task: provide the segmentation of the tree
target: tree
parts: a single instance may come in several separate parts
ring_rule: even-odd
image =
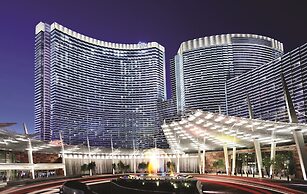
[[[263,158],[263,166],[266,172],[268,177],[271,176],[269,174],[271,165],[273,164],[273,160],[271,160],[269,156],[267,156]]]
[[[175,172],[175,168],[176,164],[174,162],[168,161],[167,164],[167,168],[168,170],[171,174]]]
[[[218,169],[226,167],[225,166],[225,164],[223,159],[219,159],[213,162],[213,166],[216,170],[216,174],[218,174]]]
[[[292,152],[283,152],[285,153],[280,153],[276,154],[276,155],[273,161],[274,173],[275,175],[279,174],[281,179],[282,174],[286,175],[289,181],[289,176],[295,174],[295,166],[293,158],[293,156]]]
[[[130,165],[128,164],[126,165],[124,165],[124,174],[126,171],[127,173],[130,168]]]
[[[289,158],[288,171],[290,176],[291,175],[295,175],[295,168],[294,159],[293,158]]]
[[[83,164],[82,166],[81,164],[81,171],[84,172],[88,170],[88,165],[87,164]]]
[[[90,162],[88,165],[88,169],[94,171],[96,167],[96,163],[94,162]]]
[[[277,174],[275,175],[279,174],[280,175],[280,179],[282,175],[282,171],[283,171],[285,167],[284,163],[285,161],[285,156],[282,154],[276,154],[274,160],[273,159],[274,174]]]
[[[147,168],[147,163],[143,162],[142,162],[138,164],[138,168],[143,174]]]
[[[116,169],[116,164],[114,163],[112,163],[112,173],[115,173]]]
[[[285,155],[284,156],[286,160],[284,162],[285,170],[285,174],[287,177],[288,182],[290,180],[290,176],[293,176],[294,178],[295,172],[295,166],[293,157],[293,153],[291,152],[287,152],[283,154]]]
[[[117,165],[118,170],[123,173],[124,173],[125,168],[125,164],[121,161],[119,161]]]
[[[90,162],[88,165],[88,170],[89,170],[93,172],[95,170],[96,166],[95,162]]]
[[[170,172],[171,162],[172,161],[168,161],[166,165],[167,165],[168,172],[169,170]]]

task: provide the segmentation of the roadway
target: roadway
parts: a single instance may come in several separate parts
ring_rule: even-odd
[[[307,193],[307,183],[302,182],[300,183],[296,183],[281,181],[271,180],[267,179],[251,178],[234,176],[212,175],[195,175],[194,177],[201,181],[203,185],[203,193],[215,193],[220,194],[224,193],[230,194],[234,193],[245,194],[249,193],[254,194],[271,194],[275,193],[292,194],[298,194]],[[65,181],[70,180],[78,180],[87,184],[92,190],[98,194],[101,193],[106,194],[110,193],[111,194],[145,194],[157,194],[157,191],[140,191],[136,189],[134,190],[126,190],[116,185],[111,182],[112,179],[117,178],[110,175],[106,175],[102,176],[88,177],[69,179],[38,183],[38,184],[18,186],[0,192],[2,194],[22,194],[26,193],[31,194],[54,194],[59,193],[59,188]]]

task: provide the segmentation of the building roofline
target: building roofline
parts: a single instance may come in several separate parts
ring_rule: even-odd
[[[215,35],[198,38],[182,42],[178,50],[178,54],[199,48],[201,48],[213,46],[228,45],[232,44],[231,38],[235,37],[254,38],[258,39],[263,40],[271,41],[272,45],[272,48],[280,51],[283,52],[283,43],[269,37],[260,35],[252,34],[244,34],[236,33],[234,34],[229,34]]]
[[[165,52],[165,48],[163,46],[156,42],[151,42],[145,43],[141,42],[136,44],[131,44],[115,43],[99,40],[79,33],[61,25],[55,22],[50,25],[50,31],[51,31],[55,29],[75,38],[88,43],[99,46],[116,49],[129,50],[145,49],[150,48],[157,48],[163,52]],[[42,31],[46,31],[46,26],[47,24],[43,22],[40,22],[36,25],[35,34],[37,34]]]
[[[243,73],[237,76],[231,78],[227,80],[226,79],[226,83],[229,83],[241,78],[248,75],[248,74],[253,73],[253,72],[258,70],[266,66],[267,66],[277,63],[282,60],[284,59],[282,58],[287,58],[287,57],[292,55],[293,53],[298,52],[296,51],[305,47],[307,47],[307,42],[302,45],[298,47],[297,47],[292,50],[288,52],[283,54],[283,55],[279,57],[274,59],[267,63],[265,63],[249,71]]]

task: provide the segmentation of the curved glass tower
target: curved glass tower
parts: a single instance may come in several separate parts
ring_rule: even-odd
[[[168,147],[160,127],[161,121],[158,105],[161,100],[165,99],[165,74],[164,47],[155,42],[132,44],[120,44],[101,41],[77,33],[56,23],[49,25],[45,23],[39,23],[36,27],[35,60],[35,130],[40,133],[40,138],[46,140],[59,139],[59,132],[63,130],[64,142],[71,144],[85,144],[88,136],[91,145],[110,147],[112,142],[114,147],[130,148],[134,145],[139,148],[153,147],[155,143],[160,147]]]
[[[171,80],[177,84],[172,85],[172,96],[176,98],[177,104],[177,109],[179,113],[194,109],[201,109],[206,111],[227,113],[227,99],[225,93],[225,88],[226,80],[240,75],[259,66],[267,63],[276,58],[280,57],[283,52],[283,47],[282,43],[268,37],[251,34],[225,34],[190,40],[182,43],[174,59],[171,74]]]

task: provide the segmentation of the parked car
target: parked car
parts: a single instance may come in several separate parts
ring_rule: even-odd
[[[64,183],[60,189],[60,193],[63,194],[95,194],[90,189],[85,183],[82,183],[78,181],[68,181]]]

